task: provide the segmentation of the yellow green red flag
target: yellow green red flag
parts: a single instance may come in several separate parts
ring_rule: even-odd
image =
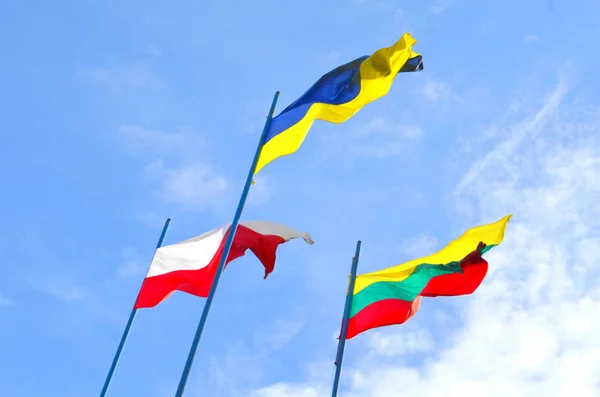
[[[503,241],[506,226],[512,215],[507,215],[497,222],[472,228],[438,252],[434,254],[385,269],[356,276],[346,338],[349,339],[367,330],[383,326],[404,323],[419,310],[421,297],[452,296],[471,294],[478,288],[487,273],[488,263],[482,258],[483,254]]]

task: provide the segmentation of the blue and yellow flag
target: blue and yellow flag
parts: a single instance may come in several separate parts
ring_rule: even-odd
[[[387,94],[397,73],[419,71],[423,69],[422,56],[412,51],[412,47],[417,41],[406,32],[393,46],[380,49],[369,56],[364,56],[336,68],[323,76],[303,95],[274,118],[265,139],[255,172],[256,174],[267,164],[279,157],[293,153],[300,147],[313,123],[317,119],[335,123],[341,123],[347,120],[365,105]]]

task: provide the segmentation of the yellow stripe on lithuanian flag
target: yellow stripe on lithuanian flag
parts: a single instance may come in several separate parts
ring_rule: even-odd
[[[385,269],[356,276],[346,338],[350,339],[360,333],[370,329],[393,324],[402,324],[418,311],[421,297],[452,296],[471,294],[478,288],[487,273],[488,263],[482,258],[483,254],[503,241],[505,229],[512,215],[508,215],[496,222],[472,228],[438,252],[434,254]]]

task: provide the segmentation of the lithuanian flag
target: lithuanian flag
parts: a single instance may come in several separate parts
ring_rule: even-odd
[[[350,339],[362,332],[379,327],[403,323],[413,316],[419,309],[421,297],[452,296],[471,294],[478,288],[487,273],[488,263],[481,255],[502,242],[506,226],[512,215],[508,215],[497,222],[472,228],[437,253],[382,270],[357,276],[355,283],[346,339]]]

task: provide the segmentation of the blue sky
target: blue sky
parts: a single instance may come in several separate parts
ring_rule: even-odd
[[[348,343],[341,395],[354,397],[464,395],[461,390],[488,396],[565,395],[599,396],[600,306],[596,266],[600,260],[600,115],[598,2],[433,0],[400,3],[384,0],[274,2],[109,1],[49,2],[33,1],[0,4],[0,116],[2,176],[0,254],[4,259],[0,288],[0,382],[3,396],[85,396],[98,394],[166,216],[173,219],[165,244],[173,243],[230,222],[274,91],[280,90],[279,112],[330,69],[392,43],[407,30],[419,41],[414,49],[424,55],[424,72],[399,75],[389,95],[365,108],[344,125],[317,122],[299,152],[269,164],[258,176],[243,217],[283,223],[313,235],[314,247],[296,240],[280,247],[276,269],[265,282],[261,265],[252,255],[236,260],[222,277],[186,392],[188,396],[312,397],[328,394],[348,272],[357,238],[364,241],[359,272],[386,267],[438,249],[464,229],[514,212],[505,243],[489,256],[491,271],[479,292],[469,297],[428,300],[410,323],[363,334]],[[204,301],[178,292],[156,308],[140,311],[108,395],[173,396]]]

